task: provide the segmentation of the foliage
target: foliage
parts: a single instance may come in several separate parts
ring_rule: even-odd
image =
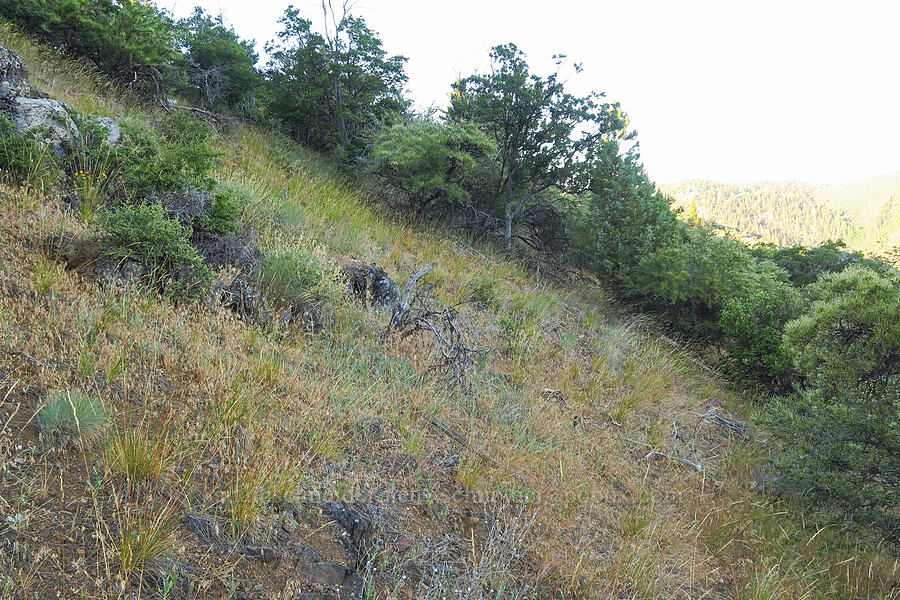
[[[721,334],[717,324],[721,309],[728,299],[741,296],[748,290],[748,279],[755,266],[753,257],[744,245],[730,237],[718,235],[714,230],[705,226],[687,227],[684,233],[650,254],[643,256],[624,282],[626,286],[644,298],[646,306],[668,316],[673,325],[681,331],[698,338],[710,338]]]
[[[211,271],[203,262],[196,249],[189,243],[190,229],[176,219],[168,218],[160,204],[137,204],[126,206],[102,216],[100,223],[105,233],[102,239],[104,255],[116,261],[134,260],[146,268],[152,282],[177,297],[198,295],[207,287],[211,279]]]
[[[66,390],[49,394],[43,406],[37,415],[37,422],[42,432],[49,434],[72,436],[79,436],[86,439],[94,438],[106,422],[106,416],[104,408],[99,399],[93,397],[80,390]]]
[[[826,275],[812,287],[813,303],[809,313],[788,324],[784,339],[799,372],[805,377],[808,386],[798,398],[778,402],[768,417],[783,446],[779,466],[784,476],[780,481],[781,488],[809,506],[827,509],[835,518],[852,520],[859,525],[872,528],[891,540],[900,537],[900,392],[900,279],[896,274],[880,275],[858,266],[839,273]]]
[[[771,244],[758,244],[752,248],[755,255],[774,262],[788,271],[792,283],[800,288],[815,282],[822,274],[841,272],[850,265],[859,264],[875,270],[881,270],[885,265],[880,261],[865,257],[862,253],[846,251],[846,245],[841,241],[829,241],[817,247],[805,247],[797,245],[787,248],[778,248]]]
[[[471,196],[467,185],[473,176],[477,163],[491,156],[495,148],[489,138],[470,123],[453,123],[443,124],[424,119],[418,119],[396,123],[380,131],[375,137],[371,154],[372,163],[370,171],[380,177],[392,186],[406,194],[420,216],[431,204],[458,205],[468,202]]]
[[[0,181],[16,185],[28,185],[32,187],[52,186],[58,179],[60,172],[56,158],[31,132],[21,133],[17,130],[13,122],[4,115],[0,115]]]
[[[210,126],[182,112],[178,112],[166,118],[155,128],[139,120],[123,120],[121,124],[124,140],[121,146],[111,149],[111,169],[117,173],[119,194],[127,199],[132,200],[149,195],[164,195],[177,193],[189,187],[204,191],[212,190],[215,182],[211,174],[219,154],[215,148],[215,134]]]
[[[586,97],[577,97],[565,91],[564,83],[560,80],[561,58],[557,62],[557,71],[546,77],[532,75],[521,51],[513,43],[494,47],[490,54],[491,62],[490,74],[474,74],[454,83],[448,117],[451,122],[467,121],[475,123],[496,142],[498,153],[495,167],[498,172],[495,188],[491,192],[491,200],[502,205],[507,247],[512,247],[516,227],[528,204],[541,198],[542,194],[555,187],[572,191],[587,186],[591,160],[600,141],[626,137],[627,120],[617,104],[599,103],[601,95],[593,94]]]
[[[341,288],[335,275],[326,265],[320,250],[315,247],[309,248],[302,244],[283,248],[265,255],[262,262],[262,280],[269,296],[283,305],[301,308],[319,308],[336,302],[342,293]]]
[[[0,16],[19,26],[48,45],[75,56],[87,58],[103,72],[133,89],[139,87],[144,93],[160,95],[165,88],[176,89],[182,85],[184,71],[181,67],[181,55],[176,45],[174,24],[168,15],[149,2],[116,2],[112,0],[19,0],[0,3]]]
[[[230,27],[226,27],[221,16],[211,17],[197,6],[192,16],[178,22],[179,39],[183,47],[191,84],[186,91],[191,100],[200,102],[207,110],[235,109],[246,106],[253,96],[263,86],[263,77],[255,67],[258,57],[254,50],[252,41],[241,40]]]
[[[790,358],[782,343],[783,328],[787,322],[799,316],[804,307],[801,293],[787,282],[784,272],[772,263],[758,262],[756,276],[748,283],[747,290],[741,295],[726,300],[722,308],[718,324],[725,339],[727,354],[725,369],[730,378],[744,387],[758,387],[773,394],[784,394],[792,392],[797,377]]]
[[[280,21],[283,27],[277,42],[266,46],[270,57],[268,76],[271,83],[269,113],[293,138],[317,150],[326,151],[346,160],[362,155],[367,137],[378,125],[393,114],[405,111],[407,104],[403,97],[403,86],[407,79],[404,69],[406,58],[399,56],[388,57],[377,34],[368,28],[363,19],[345,13],[327,37],[312,31],[312,22],[300,16],[298,9],[289,7]]]
[[[825,186],[796,182],[766,182],[731,184],[695,180],[663,185],[663,191],[674,198],[677,208],[688,208],[693,202],[702,218],[722,224],[740,236],[772,242],[780,246],[817,245],[828,239],[843,239],[854,248],[863,249],[883,248],[900,243],[900,172],[851,184]]]
[[[600,144],[593,168],[588,192],[576,198],[570,211],[570,233],[573,248],[588,259],[595,271],[604,278],[627,279],[640,261],[673,240],[683,229],[670,208],[668,199],[658,193],[639,162],[639,157],[635,151],[620,153],[618,142],[611,141]]]
[[[224,234],[232,232],[240,226],[238,222],[249,200],[249,194],[240,186],[231,182],[224,182],[218,184],[213,191],[204,210],[204,214],[195,225],[201,229]]]

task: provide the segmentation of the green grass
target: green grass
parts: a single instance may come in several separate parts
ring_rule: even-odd
[[[106,422],[106,416],[102,401],[80,390],[66,390],[50,393],[37,416],[37,422],[41,431],[46,434],[65,436],[78,436],[86,440],[93,440],[100,434]]]

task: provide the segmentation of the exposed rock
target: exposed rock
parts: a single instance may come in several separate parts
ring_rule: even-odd
[[[299,547],[301,556],[297,564],[296,570],[297,574],[304,584],[313,586],[318,591],[314,592],[306,592],[300,595],[297,599],[322,600],[326,599],[343,600],[358,600],[363,598],[364,588],[364,582],[357,572],[343,565],[325,563],[317,553],[310,548]]]
[[[226,286],[223,282],[218,282],[214,287],[211,303],[218,301],[225,307],[243,317],[256,320],[264,320],[268,313],[268,308],[263,293],[252,286],[242,278],[236,276],[231,283]]]
[[[344,532],[340,539],[349,558],[359,561],[365,554],[370,545],[373,531],[371,521],[368,517],[358,510],[351,507],[344,501],[338,502],[326,502],[322,507],[322,514],[333,519],[340,525]]]
[[[395,547],[399,553],[403,553],[408,552],[411,548],[411,541],[408,536],[401,534],[397,539],[395,543]]]
[[[55,235],[48,242],[48,252],[51,258],[63,262],[68,269],[80,269],[93,266],[96,262],[100,251],[100,244],[95,240],[62,235]]]
[[[32,98],[14,97],[9,99],[4,103],[3,107],[9,114],[18,130],[22,132],[35,131],[43,142],[51,148],[56,155],[61,156],[73,145],[79,134],[78,128],[70,115],[70,107],[60,100]]]
[[[245,546],[243,550],[244,554],[250,557],[265,563],[275,561],[279,556],[275,549],[269,547],[257,546]]]
[[[120,127],[116,121],[109,117],[94,117],[97,123],[106,129],[106,136],[103,141],[110,145],[118,145],[122,138],[122,132]]]
[[[17,55],[0,45],[0,110],[8,115],[20,132],[34,131],[44,143],[60,156],[70,149],[81,134],[72,117],[72,110],[65,102],[47,98],[45,94],[40,94],[30,88],[27,81],[28,73],[27,68]],[[96,122],[107,130],[104,141],[112,145],[119,143],[122,137],[121,129],[116,121],[108,117],[95,117]]]
[[[354,258],[349,260],[341,269],[349,284],[351,293],[363,302],[374,305],[389,306],[399,298],[399,287],[388,275],[385,270],[377,266]]]
[[[99,257],[95,264],[95,273],[101,281],[109,283],[125,283],[127,284],[139,282],[144,276],[146,272],[145,267],[136,261],[128,259],[120,261],[116,261],[105,257]]]
[[[15,53],[0,45],[0,98],[9,98],[19,96],[27,96],[30,92],[30,88],[27,81],[28,75],[27,69],[24,64]]]

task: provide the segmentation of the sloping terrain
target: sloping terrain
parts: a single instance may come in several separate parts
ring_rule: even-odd
[[[402,337],[385,334],[392,312],[345,297],[333,303],[317,328],[251,323],[212,298],[176,304],[139,285],[101,281],[90,270],[66,269],[54,240],[88,238],[97,231],[53,191],[5,188],[0,195],[0,504],[0,598],[532,598],[899,598],[897,560],[846,540],[838,530],[814,528],[765,495],[765,437],[744,424],[752,409],[687,353],[654,334],[652,324],[623,313],[595,283],[548,285],[495,250],[383,215],[373,199],[331,173],[318,159],[287,141],[250,127],[235,126],[221,138],[220,179],[239,182],[254,193],[242,219],[254,228],[261,250],[299,247],[337,268],[352,257],[381,266],[401,285],[429,263],[438,264],[420,283],[439,306],[458,305],[456,321],[468,347],[479,350],[461,383],[435,370],[429,332]],[[116,118],[156,116],[117,99],[101,80],[5,31],[0,41],[25,59],[35,86],[79,109]],[[49,436],[35,425],[50,394],[75,389],[100,399],[103,417],[89,435]],[[235,274],[223,269],[215,276],[227,286]]]
[[[697,180],[666,184],[660,189],[674,199],[674,206],[687,211],[695,211],[700,218],[720,223],[741,237],[787,246],[798,244],[812,246],[831,240],[841,239],[854,249],[881,251],[900,244],[900,174],[896,173],[850,184],[825,186],[794,182],[763,182],[743,184],[731,184]]]

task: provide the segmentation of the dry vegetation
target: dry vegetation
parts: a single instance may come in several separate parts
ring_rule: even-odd
[[[360,573],[369,598],[716,598],[765,599],[900,598],[900,565],[886,552],[854,545],[833,528],[817,528],[764,494],[764,434],[737,432],[712,416],[746,419],[747,405],[640,321],[620,314],[596,285],[546,286],[488,248],[476,249],[418,226],[393,222],[304,151],[269,134],[238,126],[222,142],[226,156],[219,175],[246,186],[254,200],[243,217],[257,229],[263,249],[299,246],[336,266],[350,255],[379,264],[401,282],[433,261],[438,265],[426,278],[444,306],[464,302],[457,317],[473,346],[486,349],[469,370],[470,389],[449,388],[440,377],[420,377],[430,358],[416,337],[400,340],[383,335],[391,312],[337,299],[323,332],[248,325],[226,310],[195,302],[177,306],[139,287],[106,287],[52,262],[45,241],[58,232],[89,233],[92,226],[41,190],[4,189],[0,195],[0,522],[0,598],[295,598],[305,587],[298,566],[304,547]],[[42,54],[25,41],[4,31],[0,42],[18,52],[31,68],[36,86],[84,110],[117,116],[129,111],[83,68]],[[84,395],[103,405],[88,431],[46,432],[41,410],[62,389]],[[347,530],[330,507],[340,500],[370,519],[368,531]]]

